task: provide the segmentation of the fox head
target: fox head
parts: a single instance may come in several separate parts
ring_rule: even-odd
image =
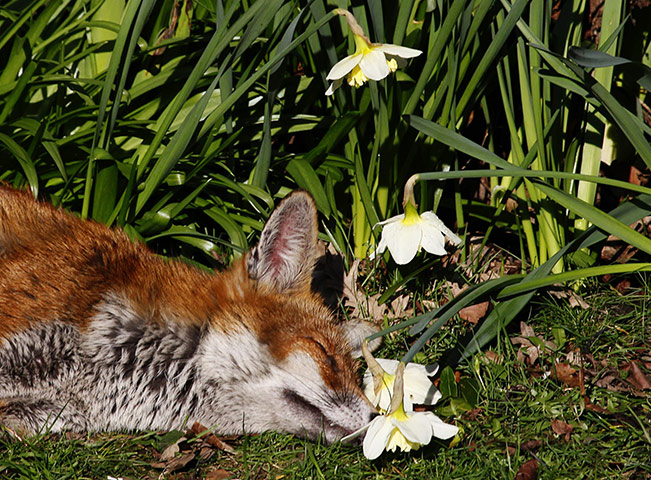
[[[288,432],[314,439],[321,435],[328,441],[336,440],[366,425],[377,413],[359,387],[358,365],[355,359],[361,351],[361,340],[373,331],[366,323],[337,322],[320,297],[311,291],[311,285],[316,258],[317,232],[317,216],[313,199],[307,192],[297,191],[285,199],[272,214],[262,232],[259,242],[245,257],[241,265],[250,284],[244,287],[242,301],[224,313],[228,330],[238,322],[247,326],[236,333],[236,342],[242,346],[240,364],[249,363],[244,369],[234,368],[236,374],[243,375],[233,393],[238,399],[233,399],[235,418],[249,431],[275,430]],[[215,348],[210,352],[210,334],[206,346],[208,365],[221,365],[226,371],[234,364],[218,358],[223,350],[221,333],[215,333]]]

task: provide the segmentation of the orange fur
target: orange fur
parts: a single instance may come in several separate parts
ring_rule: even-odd
[[[268,291],[248,277],[244,261],[237,261],[232,268],[221,274],[210,274],[177,261],[166,260],[154,254],[141,244],[132,242],[124,232],[90,221],[84,221],[46,203],[37,201],[29,194],[0,185],[0,273],[0,317],[7,319],[0,326],[0,337],[7,337],[29,327],[35,318],[41,321],[66,320],[84,329],[93,315],[93,309],[107,292],[126,297],[134,311],[147,320],[163,319],[201,324],[208,321],[225,332],[240,325],[257,334],[276,358],[283,359],[297,347],[316,358],[323,357],[316,343],[304,340],[317,324],[322,326],[318,341],[325,343],[328,351],[337,351],[336,338],[329,335],[330,327],[325,320],[330,316],[327,308],[308,291],[300,290],[289,296]],[[336,377],[329,373],[324,379],[336,384]],[[324,373],[333,370],[324,366]]]
[[[227,433],[257,432],[273,429],[316,438],[323,432],[330,442],[364,426],[377,413],[359,387],[353,351],[359,349],[364,325],[339,326],[320,297],[311,292],[317,235],[316,206],[307,192],[296,191],[281,202],[269,218],[256,246],[224,273],[208,273],[178,261],[161,258],[117,229],[81,219],[34,199],[31,195],[0,185],[0,416],[0,424],[35,432],[47,424],[56,430],[157,429],[178,428],[184,418],[217,426]]]
[[[83,221],[45,203],[37,202],[27,193],[0,186],[0,273],[0,308],[7,321],[0,326],[0,336],[7,336],[28,327],[33,319],[37,318],[41,321],[64,320],[84,328],[91,316],[92,306],[98,303],[104,293],[112,292],[124,295],[132,304],[135,310],[146,318],[155,318],[159,312],[167,316],[199,321],[204,320],[220,301],[230,293],[229,283],[223,278],[205,273],[179,262],[167,261],[157,256],[140,244],[134,243],[121,231],[90,221]]]

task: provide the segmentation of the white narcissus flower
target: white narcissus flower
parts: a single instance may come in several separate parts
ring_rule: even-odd
[[[458,427],[444,423],[441,419],[431,412],[406,412],[401,404],[396,411],[387,415],[381,415],[372,420],[363,442],[363,451],[366,458],[373,459],[379,457],[384,450],[395,451],[397,447],[402,451],[415,450],[429,443],[433,437],[444,439],[449,439],[458,433]]]
[[[391,44],[371,43],[364,35],[354,34],[356,49],[355,53],[345,58],[334,65],[328,74],[326,78],[333,81],[326,92],[326,95],[331,95],[341,84],[345,76],[350,86],[359,87],[369,80],[378,81],[388,76],[390,72],[395,72],[398,67],[397,58],[405,59],[415,57],[421,54],[421,50]]]
[[[392,381],[392,393],[389,406],[385,409],[385,413],[373,419],[367,428],[363,443],[363,451],[365,456],[370,459],[378,458],[384,450],[394,451],[398,448],[403,451],[415,450],[429,443],[433,436],[442,439],[449,439],[458,433],[458,427],[444,423],[441,419],[431,412],[415,412],[405,408],[407,398],[411,401],[436,401],[441,394],[437,391],[433,393],[429,391],[431,384],[427,376],[428,368],[413,363],[406,366],[403,362],[399,362],[373,358],[365,342],[362,347],[363,355],[373,376],[372,393],[386,390],[385,382]],[[405,382],[414,377],[419,388],[413,388],[413,393],[408,393]],[[360,434],[364,429],[360,429],[352,435]],[[411,364],[411,372],[408,377],[407,371]],[[386,370],[391,370],[394,374],[388,374]],[[425,382],[430,386],[426,387]]]
[[[413,410],[413,404],[428,405],[433,405],[441,398],[441,394],[430,381],[429,377],[435,375],[438,370],[438,365],[426,366],[414,363],[407,363],[404,372],[404,393],[403,398],[404,408],[408,411]],[[384,371],[382,382],[377,392],[371,369],[366,371],[363,378],[364,392],[371,402],[382,412],[387,412],[390,408],[393,389],[399,362],[395,360],[381,359],[376,359]]]
[[[402,265],[410,262],[421,248],[436,255],[446,255],[445,244],[446,237],[453,245],[461,244],[461,239],[448,228],[443,223],[434,213],[430,211],[419,214],[415,206],[411,203],[407,203],[405,207],[405,213],[393,217],[377,224],[383,226],[380,242],[371,257],[382,253],[388,248],[395,262]]]

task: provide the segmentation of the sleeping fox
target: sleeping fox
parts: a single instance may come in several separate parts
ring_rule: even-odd
[[[127,237],[122,231],[78,218],[33,199],[30,194],[0,185],[0,424],[23,433],[45,431],[171,430],[197,421],[223,434],[253,433],[274,430],[333,442],[367,424],[377,413],[359,387],[355,357],[367,327],[360,321],[358,329],[338,324],[320,298],[309,289],[315,262],[317,233],[316,206],[308,193],[297,190],[280,203],[265,225],[258,244],[224,273],[206,273],[180,262],[163,259]]]

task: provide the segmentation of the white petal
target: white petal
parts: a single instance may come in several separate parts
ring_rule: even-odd
[[[407,412],[408,420],[404,421],[392,420],[393,425],[397,427],[407,440],[424,445],[430,442],[433,432],[432,427],[428,419],[424,418],[424,414],[429,412]]]
[[[364,373],[363,381],[364,393],[369,400],[375,407],[379,407],[382,411],[387,411],[390,407],[393,384],[389,386],[383,386],[376,394],[375,390],[375,386],[372,374],[369,369]]]
[[[400,221],[404,219],[405,215],[404,213],[391,217],[384,221],[376,223],[373,227],[374,228],[388,224]]]
[[[382,239],[385,239],[388,248],[396,263],[401,265],[409,263],[415,256],[419,249],[422,235],[421,223],[406,225],[399,223],[394,223],[385,226],[382,235]]]
[[[425,221],[422,226],[422,232],[421,247],[430,253],[443,256],[448,254],[445,248],[445,237],[437,227]]]
[[[365,76],[371,80],[378,81],[389,75],[390,71],[384,53],[376,49],[375,49],[364,55],[359,64],[360,67]]]
[[[347,435],[341,438],[340,441],[342,443],[346,443],[358,437],[367,431],[370,425],[370,422],[362,427]]]
[[[405,371],[404,382],[404,391],[406,399],[408,398],[411,403],[427,405],[433,405],[441,398],[441,394],[432,383],[427,376],[421,375],[408,375],[407,371]]]
[[[410,374],[417,374],[427,376],[434,376],[438,372],[439,366],[437,363],[426,365],[415,363],[408,363],[405,368],[405,375]],[[397,365],[393,368],[397,369]]]
[[[395,374],[398,366],[399,365],[399,361],[390,359],[383,359],[377,358],[379,359],[376,359],[385,372],[389,373],[390,374]]]
[[[393,393],[393,383],[390,387],[384,386],[383,387],[378,394],[376,408],[378,408],[382,411],[385,412],[389,411],[391,405],[391,401]]]
[[[343,82],[343,80],[341,79],[337,79],[329,85],[329,87],[325,93],[326,96],[332,95],[337,88],[339,88]]]
[[[359,53],[359,54],[348,56],[335,64],[331,69],[326,78],[328,80],[334,80],[341,79],[349,73],[355,66],[359,64],[362,59],[363,54]]]
[[[423,51],[402,46],[391,44],[383,44],[374,48],[385,53],[393,56],[397,56],[403,58],[412,58],[420,55]]]
[[[458,433],[459,429],[457,426],[445,423],[437,416],[431,412],[426,412],[430,418],[430,423],[432,430],[434,436],[441,439],[448,439],[454,436]]]
[[[377,416],[371,423],[367,431],[363,444],[363,452],[366,457],[371,460],[377,458],[384,450],[388,440],[394,427],[390,420],[384,416]]]
[[[438,438],[443,439],[448,439],[454,437],[458,433],[459,429],[457,426],[440,422],[433,425],[433,435]]]
[[[386,240],[383,235],[382,237],[381,235],[380,241],[374,251],[370,253],[369,258],[370,260],[374,260],[376,256],[382,254],[386,250],[387,246]]]
[[[367,369],[363,377],[363,387],[364,393],[371,403],[375,404],[376,395],[374,389],[374,383],[372,373]]]
[[[455,234],[439,219],[437,215],[430,211],[421,214],[421,218],[427,223],[429,223],[433,225],[441,231],[453,245],[457,245],[461,243],[461,239]]]

